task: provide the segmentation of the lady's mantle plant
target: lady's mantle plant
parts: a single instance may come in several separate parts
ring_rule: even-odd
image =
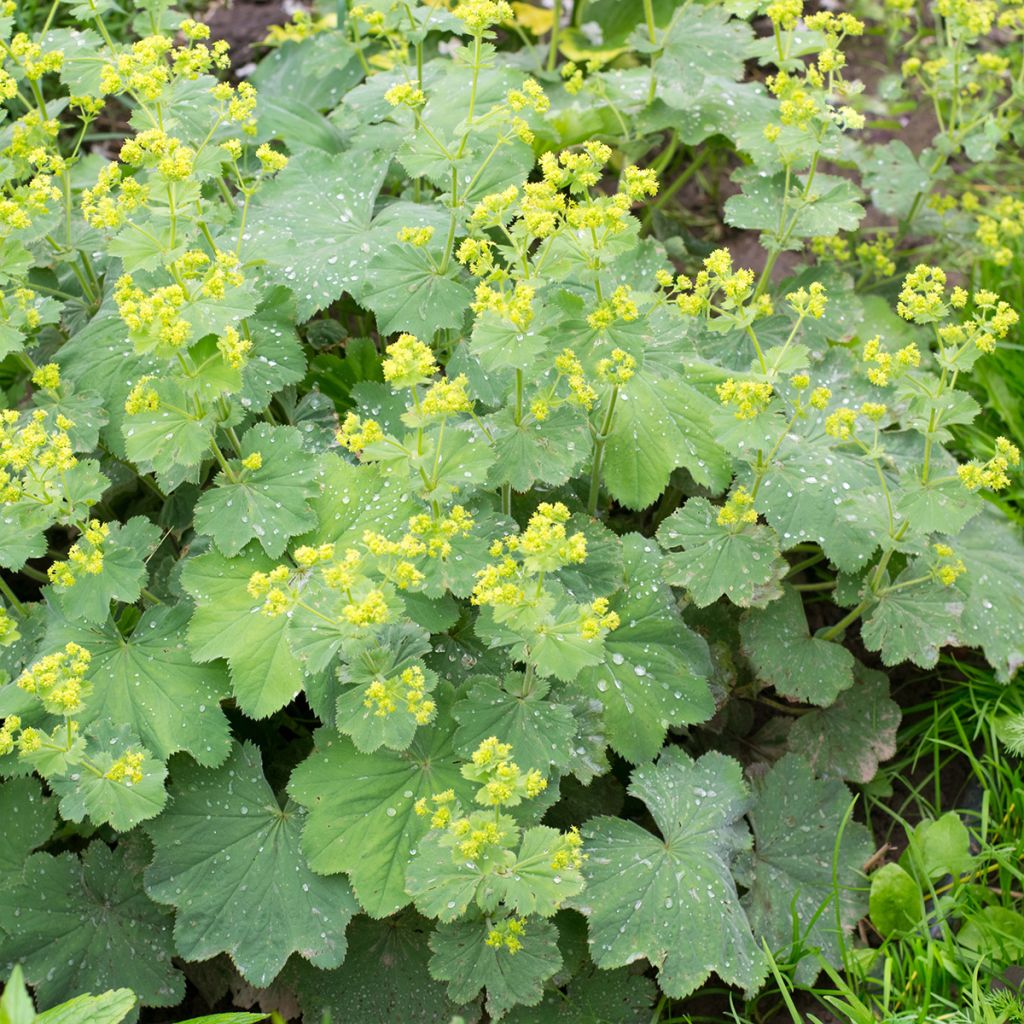
[[[853,653],[930,668],[944,646],[978,646],[1004,680],[1020,666],[1018,540],[985,500],[1008,486],[1021,457],[1009,439],[969,462],[950,454],[951,431],[979,413],[963,381],[1018,327],[1017,311],[986,287],[956,283],[929,263],[898,270],[891,236],[853,236],[864,213],[858,186],[825,168],[863,157],[858,84],[845,78],[843,45],[865,27],[849,13],[803,15],[800,2],[763,4],[773,32],[762,40],[724,5],[680,4],[625,66],[567,64],[561,77],[498,48],[517,13],[506,2],[360,3],[338,21],[298,19],[248,82],[217,81],[230,59],[205,26],[153,2],[136,8],[133,43],[111,37],[112,6],[89,0],[72,11],[78,27],[19,32],[12,3],[2,17],[1,353],[7,401],[0,426],[2,688],[0,962],[20,965],[44,1007],[84,990],[129,987],[147,1007],[178,1004],[193,966],[223,954],[250,985],[293,989],[308,1016],[442,1021],[456,1012],[522,1021],[598,991],[630,1021],[653,1001],[649,982],[626,967],[646,957],[665,996],[683,998],[712,975],[753,994],[768,974],[767,946],[808,982],[864,910],[861,869],[872,848],[844,782],[869,782],[878,762],[857,749],[866,719],[896,724],[886,678]],[[760,274],[737,265],[727,246],[673,264],[639,219],[659,191],[657,136],[668,125],[687,147],[724,134],[743,159],[725,218],[759,235],[768,255]],[[973,135],[973,109],[1005,109],[996,80],[962,97],[932,60],[915,70],[938,109],[957,108],[933,174]],[[982,33],[957,4],[937,4],[959,58]],[[124,114],[128,135],[109,152],[85,143],[104,111]],[[874,202],[909,225],[925,207],[924,184]],[[778,711],[771,752],[752,732],[753,707]],[[764,86],[741,81],[746,59],[770,66]],[[800,258],[789,278],[773,280],[783,252]],[[621,817],[626,776],[633,818]]]

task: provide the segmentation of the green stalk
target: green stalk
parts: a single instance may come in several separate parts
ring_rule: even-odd
[[[609,403],[600,432],[595,441],[594,453],[592,465],[587,505],[588,513],[592,516],[596,516],[598,502],[600,490],[600,474],[605,446],[611,428],[619,387],[613,386]]]
[[[551,32],[549,50],[546,67],[549,72],[553,71],[557,62],[558,46],[561,26],[562,10],[563,5],[562,0],[554,0],[553,15],[553,20]]]
[[[20,617],[26,617],[27,611],[23,603],[18,599],[2,576],[0,576],[0,593],[2,593],[12,607]]]

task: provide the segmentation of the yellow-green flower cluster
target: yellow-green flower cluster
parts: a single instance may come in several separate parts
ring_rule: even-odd
[[[430,226],[413,227],[407,226],[400,229],[397,235],[398,241],[416,248],[423,248],[430,242],[434,234],[434,228]]]
[[[467,266],[473,276],[486,277],[495,269],[493,250],[490,241],[466,238],[460,244],[456,252],[456,257],[460,263]]]
[[[524,799],[536,797],[547,788],[547,782],[542,773],[535,769],[523,772],[513,760],[511,744],[501,742],[493,736],[483,741],[473,753],[470,762],[462,767],[461,773],[467,780],[481,784],[475,795],[476,802],[488,807],[513,807],[519,805]]]
[[[583,609],[581,613],[580,634],[584,639],[592,640],[618,628],[620,624],[620,616],[615,612],[610,610],[608,598],[601,597],[596,599]]]
[[[427,681],[422,668],[414,664],[391,679],[376,679],[366,688],[363,703],[366,708],[373,711],[375,717],[387,717],[397,711],[399,705],[404,705],[406,712],[412,715],[418,725],[428,724],[432,719],[436,711],[436,703],[426,696]]]
[[[131,388],[124,405],[124,411],[130,415],[136,415],[146,412],[156,411],[159,407],[159,397],[156,391],[150,386],[150,382],[153,378],[149,375],[145,375]]]
[[[533,576],[554,571],[567,565],[581,563],[586,559],[587,547],[585,536],[579,532],[568,535],[566,528],[571,513],[563,503],[541,503],[530,519],[526,530],[517,535],[509,535],[493,543],[489,551],[492,558],[500,559],[476,573],[472,600],[474,604],[513,609],[533,603],[541,596],[540,588],[529,598],[524,584]]]
[[[140,783],[143,778],[142,766],[145,760],[145,753],[135,750],[129,750],[115,760],[108,770],[104,773],[104,778],[128,785],[134,785]]]
[[[439,379],[427,390],[418,410],[422,416],[430,418],[442,418],[473,410],[473,403],[468,394],[468,378],[464,373],[453,378],[447,377]]]
[[[430,347],[412,335],[406,333],[400,335],[397,340],[388,346],[382,368],[385,380],[394,388],[412,388],[427,381],[439,371]]]
[[[234,326],[227,326],[217,341],[217,347],[227,365],[234,369],[241,369],[246,363],[253,344],[250,338],[243,338]]]
[[[570,401],[588,410],[592,408],[597,398],[597,393],[587,381],[582,364],[573,351],[567,348],[555,360],[555,367],[560,379],[566,378],[570,392]]]
[[[14,410],[0,410],[0,501],[11,503],[26,497],[47,504],[55,500],[60,475],[73,467],[77,463],[67,431],[75,424],[60,413],[56,418],[56,430],[47,431],[45,427],[46,413],[38,408],[22,426],[19,414]]]
[[[889,278],[896,272],[896,265],[892,257],[894,246],[893,238],[886,234],[878,234],[873,242],[861,242],[856,246],[855,255],[867,271],[874,273],[879,278]]]
[[[354,412],[348,412],[341,426],[336,435],[336,439],[339,445],[356,454],[360,453],[367,447],[384,439],[384,432],[378,421],[368,418],[364,419]]]
[[[1019,467],[1021,460],[1020,450],[1005,437],[1000,436],[995,439],[995,452],[988,461],[973,460],[958,467],[958,475],[963,485],[970,491],[976,491],[982,488],[998,491],[1007,488],[1010,484],[1009,470]]]
[[[98,575],[103,571],[104,563],[103,544],[109,534],[109,526],[94,519],[86,526],[81,539],[71,546],[68,553],[68,559],[64,562],[55,562],[48,568],[48,577],[58,590],[66,590],[73,586],[83,575]]]
[[[868,379],[877,386],[883,387],[888,385],[908,370],[920,366],[922,354],[915,343],[910,343],[894,353],[887,352],[882,347],[880,336],[875,336],[865,343],[862,355],[863,362],[872,364],[867,371]]]
[[[747,268],[734,270],[731,255],[728,249],[714,250],[703,262],[703,268],[692,281],[686,276],[678,276],[674,283],[678,294],[675,300],[682,313],[693,316],[738,311],[752,295],[754,288],[754,273]],[[764,303],[758,302],[754,308],[755,316],[768,315],[772,310],[770,300]]]
[[[526,330],[532,322],[534,314],[533,303],[535,292],[533,287],[522,282],[518,283],[510,290],[497,290],[492,288],[484,281],[477,285],[471,309],[478,314],[487,311],[491,311],[520,330]]]
[[[261,612],[268,617],[276,617],[291,610],[298,599],[298,592],[291,584],[291,572],[286,565],[278,565],[268,572],[257,571],[252,574],[247,584],[247,593],[254,599],[262,599]]]
[[[827,434],[843,442],[850,440],[855,432],[858,415],[857,411],[848,407],[841,407],[826,418],[825,429]]]
[[[632,289],[627,285],[619,285],[608,299],[600,303],[597,308],[586,318],[590,327],[596,330],[606,330],[613,325],[616,321],[629,322],[636,320],[639,315],[639,310],[635,301],[632,297]]]
[[[394,85],[385,92],[384,98],[393,107],[404,106],[415,108],[422,106],[426,101],[426,94],[411,82],[406,81]]]
[[[802,287],[786,295],[786,300],[795,313],[802,319],[809,316],[815,319],[820,319],[824,314],[828,301],[824,286],[819,282],[812,282],[807,289]]]
[[[512,111],[518,112],[528,107],[537,113],[543,114],[550,109],[550,101],[541,85],[531,77],[527,77],[524,81],[521,89],[510,89],[506,95],[506,102]]]
[[[505,0],[461,0],[454,9],[452,13],[464,23],[467,29],[474,34],[482,34],[493,25],[509,23],[515,20],[515,13],[510,3]]]
[[[717,525],[726,526],[735,531],[742,529],[746,525],[757,523],[757,513],[753,506],[754,498],[744,486],[737,486],[730,495],[725,503],[719,510],[717,517]]]
[[[184,288],[178,283],[157,287],[148,294],[136,286],[132,275],[121,275],[116,284],[114,294],[120,317],[130,331],[140,339],[137,343],[145,352],[151,346],[141,339],[154,338],[157,344],[173,350],[179,350],[187,346],[192,336],[192,327],[180,314],[188,299]]]
[[[905,276],[896,311],[902,318],[920,324],[933,323],[943,319],[948,314],[948,308],[944,300],[946,280],[946,274],[940,267],[920,264]]]
[[[90,652],[75,643],[69,641],[63,649],[43,657],[18,677],[17,684],[20,689],[36,697],[48,713],[64,716],[71,716],[81,711],[90,688],[84,679],[91,660]]]
[[[609,357],[599,360],[596,367],[597,376],[600,381],[620,387],[628,382],[635,375],[636,363],[635,358],[620,348],[614,348]]]
[[[932,546],[936,557],[936,561],[932,568],[932,577],[943,586],[952,586],[957,580],[962,575],[967,571],[965,563],[957,556],[953,548],[943,543],[937,543]]]
[[[751,420],[767,409],[774,395],[773,385],[766,381],[740,381],[730,378],[715,386],[720,402],[725,406],[735,408],[735,418],[741,420]]]
[[[496,949],[506,948],[510,955],[514,955],[523,947],[522,938],[527,928],[525,922],[521,917],[511,916],[494,924],[489,930],[485,942],[488,947]]]
[[[21,720],[20,716],[14,715],[9,715],[0,726],[0,757],[6,756],[14,750],[17,740],[17,734],[21,728]]]
[[[149,200],[150,188],[132,176],[125,176],[119,163],[110,161],[99,173],[96,184],[82,193],[80,208],[84,218],[89,225],[96,228],[112,230],[122,226],[129,218],[129,214],[142,206]]]

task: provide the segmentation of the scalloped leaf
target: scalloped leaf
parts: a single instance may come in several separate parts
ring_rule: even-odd
[[[498,736],[504,742],[511,743],[518,763],[525,769],[538,769],[546,773],[549,766],[567,767],[576,730],[576,721],[570,707],[549,698],[551,683],[546,680],[534,680],[530,691],[524,694],[522,675],[508,675],[502,680],[492,677],[476,677],[465,698],[453,705],[451,713],[458,725],[454,738],[455,748],[461,755],[468,756],[489,736]]]
[[[291,801],[282,806],[264,777],[260,749],[248,743],[236,745],[223,767],[209,770],[188,762],[177,762],[170,790],[172,800],[163,815],[145,826],[154,843],[154,859],[146,873],[146,890],[155,900],[177,907],[174,932],[177,951],[187,959],[203,960],[226,951],[243,976],[257,987],[267,987],[294,952],[322,968],[336,967],[344,960],[346,949],[345,931],[357,906],[345,879],[318,877],[308,866],[299,841],[305,812]]]
[[[121,986],[132,989],[143,1006],[174,1006],[184,997],[185,987],[183,975],[172,964],[172,925],[170,912],[149,900],[142,886],[142,871],[149,854],[148,842],[128,839],[112,851],[100,841],[93,841],[79,857],[69,852],[54,856],[42,852],[30,856],[20,877],[7,879],[0,889],[0,969],[6,976],[15,962],[20,962],[41,1006],[48,1007],[85,991],[102,991]]]
[[[668,727],[707,721],[714,712],[714,703],[707,681],[712,669],[706,643],[686,626],[676,609],[674,597],[661,578],[658,552],[654,542],[635,533],[622,537],[622,563],[621,589],[611,598],[610,607],[620,616],[620,625],[605,638],[605,662],[596,668],[584,670],[577,686],[603,703],[603,718],[611,747],[634,764],[653,758],[659,750]]]
[[[85,647],[92,656],[86,677],[92,684],[92,691],[77,719],[84,727],[101,720],[128,724],[142,743],[156,757],[165,760],[178,751],[188,751],[198,763],[212,767],[223,762],[230,748],[229,724],[219,704],[229,693],[228,673],[221,663],[195,665],[183,639],[190,612],[186,604],[171,606],[159,606],[146,611],[130,635],[124,636],[111,619],[101,626],[88,627],[61,620],[52,621],[47,635],[49,643],[58,648],[71,640]]]
[[[303,834],[303,848],[312,868],[323,875],[347,872],[362,907],[373,917],[385,917],[411,902],[405,888],[405,874],[412,850],[429,828],[429,821],[413,813],[416,800],[453,787],[462,800],[471,801],[474,788],[463,780],[452,743],[452,728],[444,705],[441,701],[436,725],[420,730],[408,751],[398,752],[381,749],[371,754],[361,754],[349,740],[325,729],[318,732],[314,752],[294,770],[288,787],[292,798],[310,810]]]
[[[789,565],[780,556],[778,539],[774,531],[761,524],[748,525],[736,532],[717,522],[718,510],[703,498],[693,498],[666,518],[658,529],[658,542],[669,551],[664,560],[664,577],[671,585],[685,588],[698,607],[705,607],[724,595],[741,607],[762,607],[782,596],[780,582],[789,570]]]
[[[318,970],[302,960],[293,960],[282,978],[296,993],[306,1019],[313,1021],[329,1018],[351,1024],[380,1024],[384,1021],[400,1021],[404,1024],[448,1024],[457,1014],[473,1019],[472,1007],[454,1005],[448,998],[445,984],[432,978],[428,970],[430,923],[411,911],[382,921],[375,921],[360,914],[349,929],[350,950],[343,965],[331,971]]]
[[[347,161],[311,148],[294,156],[284,170],[260,190],[251,210],[245,241],[245,253],[266,261],[282,276],[295,295],[299,321],[304,320],[362,282],[367,258],[362,248],[367,241],[376,198],[389,167],[386,159]]]
[[[836,643],[810,635],[801,593],[787,586],[781,599],[770,604],[765,609],[748,611],[744,614],[740,628],[744,652],[759,677],[774,686],[781,696],[822,706],[831,705],[839,694],[854,684],[854,657],[847,649]]]
[[[41,783],[34,777],[12,778],[0,784],[0,821],[4,821],[4,827],[0,835],[0,875],[9,878],[20,873],[26,859],[31,852],[44,844],[52,835],[56,817],[54,801],[43,796]]]
[[[230,556],[238,555],[250,541],[257,540],[267,554],[273,558],[280,558],[290,539],[313,528],[318,521],[308,502],[317,492],[318,461],[304,451],[302,435],[296,428],[260,423],[251,428],[242,438],[240,459],[258,455],[263,462],[257,470],[243,470],[236,461],[233,469],[240,474],[237,481],[230,481],[223,472],[218,475],[213,488],[203,493],[195,507],[195,526],[198,532],[210,535],[221,552]]]
[[[265,718],[288,703],[302,689],[303,677],[302,668],[287,639],[287,620],[285,616],[269,617],[254,611],[254,602],[245,588],[253,572],[270,570],[276,563],[253,546],[237,558],[229,558],[216,551],[210,551],[186,561],[182,573],[182,585],[197,603],[187,632],[193,658],[202,663],[225,658],[230,668],[232,689],[242,710],[252,718]]]
[[[485,987],[487,1010],[493,1020],[498,1020],[515,1005],[535,1005],[541,1001],[544,983],[561,968],[562,960],[557,943],[557,928],[546,920],[530,919],[521,938],[522,948],[514,953],[502,948],[492,948],[485,943],[491,926],[483,920],[466,920],[440,926],[431,937],[430,946],[434,954],[430,962],[430,972],[436,978],[447,981],[449,997],[456,1002],[469,1002]]]
[[[869,831],[857,821],[843,822],[854,797],[839,780],[816,779],[807,761],[795,754],[788,754],[772,766],[765,778],[753,781],[756,801],[748,815],[754,835],[754,849],[746,866],[748,891],[742,900],[756,936],[763,937],[774,951],[789,950],[796,918],[804,945],[814,949],[831,964],[839,962],[842,937],[836,934],[837,915],[834,900],[838,900],[843,934],[849,933],[867,910],[862,867],[875,849]],[[811,985],[821,970],[819,959],[811,953],[800,960],[795,973],[798,984]],[[835,864],[832,856],[841,827],[842,835]]]
[[[879,763],[895,756],[897,733],[901,718],[900,706],[889,698],[889,680],[884,674],[867,668],[858,662],[854,666],[854,686],[840,694],[832,705],[803,714],[793,722],[787,740],[789,748],[805,757],[819,774],[837,775],[847,780],[866,784],[876,776]]]
[[[661,838],[631,821],[607,817],[593,818],[584,831],[588,859],[583,867],[588,886],[575,905],[587,916],[592,956],[600,968],[622,967],[644,956],[658,969],[658,985],[667,996],[681,999],[701,986],[714,970],[725,981],[752,993],[758,988],[768,969],[738,895],[731,868],[735,854],[750,848],[750,837],[741,819],[750,801],[739,763],[714,751],[693,762],[678,748],[667,748],[654,765],[635,769],[628,792],[647,806],[661,834]]]

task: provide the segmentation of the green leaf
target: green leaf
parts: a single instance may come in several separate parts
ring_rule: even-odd
[[[727,200],[724,207],[725,222],[735,228],[760,230],[786,248],[801,247],[800,239],[816,236],[829,236],[856,229],[864,215],[860,191],[850,180],[820,173],[815,175],[808,194],[804,196],[808,184],[806,175],[795,175],[791,189],[796,189],[797,197],[790,196],[790,209],[796,215],[787,238],[774,238],[779,229],[779,210],[783,205],[788,178],[783,172],[769,177],[754,169],[737,172],[732,179],[741,185],[742,191]]]
[[[314,527],[317,521],[308,501],[317,491],[317,463],[303,450],[302,437],[297,428],[260,423],[250,429],[242,440],[242,460],[257,454],[263,462],[257,470],[245,470],[236,462],[233,468],[240,478],[233,482],[222,472],[215,481],[216,486],[202,495],[195,507],[195,526],[198,532],[210,535],[223,554],[235,556],[252,540],[256,539],[271,558],[280,558],[291,538]]]
[[[382,746],[395,750],[405,750],[410,746],[419,726],[414,716],[402,703],[388,714],[380,715],[364,704],[367,686],[377,680],[388,680],[415,666],[424,673],[424,693],[432,693],[438,680],[435,673],[422,667],[422,657],[431,650],[429,633],[410,622],[387,624],[359,653],[350,655],[349,664],[339,670],[339,681],[348,686],[337,699],[335,719],[338,730],[351,737],[357,748],[364,753],[370,753]]]
[[[21,966],[16,964],[0,995],[0,1024],[33,1024],[36,1018],[35,1010],[31,997],[25,984]]]
[[[651,363],[630,380],[619,397],[602,464],[602,480],[614,499],[632,510],[646,508],[659,497],[668,484],[672,471],[678,467],[685,467],[699,484],[715,487],[725,485],[730,461],[705,425],[714,404],[674,372]]]
[[[153,411],[146,411],[124,417],[121,425],[125,451],[129,460],[138,464],[144,471],[150,467],[159,475],[166,475],[182,470],[194,471],[211,455],[212,425],[207,419],[195,416],[185,411],[188,407],[188,398],[180,384],[174,379],[157,379],[151,383],[159,398],[159,407]]]
[[[7,879],[0,889],[0,968],[6,975],[14,962],[20,962],[41,1006],[48,1007],[84,991],[101,991],[122,986],[132,989],[143,1006],[174,1006],[184,997],[184,978],[171,962],[171,913],[153,903],[143,891],[141,875],[150,851],[146,842],[122,841],[114,852],[100,841],[91,842],[80,858],[72,853],[31,855],[21,877]]]
[[[228,671],[220,664],[196,665],[190,656],[184,638],[189,616],[188,605],[154,607],[146,611],[130,635],[124,637],[113,621],[91,627],[60,620],[51,624],[47,641],[57,648],[72,640],[88,649],[92,657],[86,677],[92,684],[92,693],[86,698],[84,710],[76,717],[84,728],[96,721],[125,722],[154,756],[165,760],[178,751],[187,750],[198,763],[212,767],[223,762],[230,748],[229,726],[219,704],[229,693]]]
[[[429,262],[423,252],[407,245],[391,244],[371,259],[365,271],[366,288],[360,293],[360,302],[375,314],[380,334],[385,335],[406,331],[429,341],[439,329],[460,327],[472,297],[470,290],[459,281],[461,270],[456,261],[452,261],[443,273]]]
[[[304,321],[362,281],[366,259],[362,247],[367,240],[374,204],[387,171],[388,160],[346,161],[311,148],[294,156],[285,169],[259,191],[250,214],[245,248],[247,255],[267,261],[295,293],[298,319]]]
[[[514,369],[530,374],[536,371],[539,358],[547,351],[558,331],[558,316],[549,306],[539,303],[530,326],[524,331],[491,310],[485,310],[475,316],[469,348],[486,374],[495,374]],[[505,372],[504,376],[507,380],[510,375]]]
[[[578,470],[591,449],[590,437],[585,420],[566,405],[555,410],[543,423],[527,416],[517,427],[512,408],[503,409],[490,419],[490,426],[493,434],[496,459],[491,468],[491,479],[497,484],[508,483],[515,492],[527,492],[538,481],[555,486],[566,484]]]
[[[172,801],[163,816],[145,826],[154,842],[155,858],[146,873],[146,889],[154,899],[177,907],[174,933],[177,951],[187,959],[204,960],[227,951],[243,976],[257,987],[267,987],[294,951],[322,968],[336,967],[345,959],[345,930],[357,906],[344,879],[319,877],[311,872],[299,845],[304,812],[290,801],[282,807],[264,776],[259,749],[248,743],[236,746],[224,766],[210,771],[188,763],[177,764],[171,787]]]
[[[611,746],[626,759],[636,763],[654,758],[661,746],[667,727],[706,721],[714,712],[714,703],[707,682],[711,665],[706,643],[688,628],[677,612],[672,592],[661,580],[658,552],[653,542],[636,534],[627,534],[622,541],[623,564],[620,589],[611,599],[609,607],[619,615],[620,625],[605,638],[605,660],[600,666],[585,670],[576,685],[601,701],[605,726]]]
[[[5,504],[0,512],[0,566],[16,571],[20,570],[28,559],[41,557],[46,553],[47,544],[44,532],[51,524],[49,513],[39,506],[24,504]]]
[[[428,829],[430,822],[414,813],[415,800],[452,788],[466,801],[471,800],[474,789],[463,780],[453,747],[448,715],[442,703],[435,726],[419,730],[409,751],[397,752],[382,749],[370,754],[361,754],[349,740],[321,729],[314,752],[293,771],[288,793],[311,812],[304,829],[303,847],[312,869],[324,875],[347,871],[360,904],[372,917],[384,917],[410,903],[405,888],[405,873],[411,852]]]
[[[300,663],[293,653],[286,637],[287,620],[286,616],[270,617],[254,612],[254,602],[245,589],[254,571],[268,571],[276,563],[251,548],[238,558],[230,559],[213,550],[186,561],[182,574],[182,585],[197,603],[188,631],[193,658],[202,663],[225,657],[230,667],[232,688],[243,711],[253,718],[265,718],[288,703],[302,688],[303,677]]]
[[[558,970],[562,962],[557,943],[557,929],[549,921],[530,919],[527,923],[521,949],[513,953],[504,948],[489,947],[485,942],[491,927],[484,921],[467,920],[440,926],[431,937],[430,946],[434,954],[430,962],[430,971],[434,977],[449,982],[448,996],[455,1002],[469,1002],[485,987],[487,994],[486,1008],[492,1019],[498,1020],[514,1005],[535,1005],[542,1000],[544,982]]]
[[[529,692],[525,694],[522,675],[508,675],[502,680],[491,677],[471,679],[467,696],[453,706],[451,713],[458,725],[454,738],[455,750],[467,757],[488,737],[495,736],[512,745],[516,760],[525,770],[535,768],[546,773],[549,766],[567,767],[577,724],[570,708],[549,698],[550,684],[547,680],[535,680]]]
[[[658,985],[670,998],[682,998],[699,988],[714,970],[726,982],[753,993],[765,976],[766,966],[738,896],[731,869],[734,856],[751,845],[742,817],[749,803],[739,764],[714,751],[693,762],[678,748],[667,748],[655,765],[635,769],[628,792],[647,805],[662,838],[630,821],[607,817],[594,818],[586,828],[585,894],[575,902],[588,918],[592,955],[599,968],[622,967],[644,956],[658,969]]]
[[[868,829],[856,821],[843,822],[853,798],[845,786],[837,780],[816,779],[806,761],[793,753],[776,762],[764,778],[755,783],[756,803],[748,815],[754,835],[754,849],[749,862],[749,887],[743,901],[756,936],[763,937],[773,951],[787,951],[792,943],[795,917],[803,943],[834,965],[839,961],[843,937],[836,934],[836,899],[844,935],[850,931],[866,910],[866,902],[857,890],[863,887],[862,867],[874,849]],[[809,953],[796,966],[797,983],[811,985],[821,970],[817,957]],[[841,827],[842,836],[834,863],[833,853]]]
[[[853,455],[825,443],[823,438],[800,438],[784,440],[757,492],[755,506],[784,542],[786,550],[799,543],[810,541],[820,544],[832,563],[845,571],[854,572],[865,565],[878,545],[879,538],[871,529],[852,516],[840,514],[836,504],[849,494],[877,487],[877,478],[871,465]],[[744,474],[739,478],[749,486],[751,478]]]
[[[91,767],[76,765],[62,775],[46,775],[48,782],[60,798],[60,814],[66,820],[80,822],[87,816],[95,825],[110,824],[116,831],[127,832],[143,821],[153,818],[161,812],[168,798],[163,785],[167,772],[163,762],[155,760],[142,747],[128,726],[100,719],[89,732],[86,751]],[[130,752],[142,752],[145,756],[140,767],[142,778],[138,783],[110,779],[106,774],[117,759]]]
[[[698,6],[685,8],[672,19],[670,29],[664,38],[664,52],[658,62],[658,93],[671,106],[686,109],[700,93],[708,77],[737,80],[743,77],[744,61],[753,38],[752,29],[746,21],[732,19],[728,11],[719,6]]]
[[[937,881],[947,875],[958,877],[971,870],[976,860],[971,851],[972,837],[956,811],[949,811],[935,820],[927,819],[917,824],[907,835],[908,845],[900,859],[900,865],[914,876],[924,886]]]
[[[323,458],[322,491],[310,501],[318,522],[317,528],[297,541],[312,545],[332,543],[342,548],[360,539],[365,530],[372,529],[390,536],[394,530],[403,530],[407,517],[421,510],[419,504],[412,499],[402,481],[373,465],[356,465],[332,454]]]
[[[952,541],[958,554],[967,565],[967,573],[957,582],[967,594],[962,620],[962,633],[964,642],[981,647],[1001,683],[1009,683],[1024,662],[1024,631],[1020,628],[1024,619],[1024,543],[1019,530],[998,513],[990,511],[971,522],[961,534]]]
[[[347,1024],[380,1024],[385,1021],[400,1021],[404,1024],[449,1024],[460,1008],[448,1000],[444,984],[432,978],[428,970],[430,925],[416,913],[408,912],[379,922],[360,915],[354,920],[349,931],[349,953],[341,967],[327,972],[316,969],[302,961],[292,961],[283,978],[296,994],[306,1020],[316,1021],[329,1018]],[[467,1018],[473,1016],[464,1007]]]
[[[718,510],[703,498],[692,498],[660,524],[657,540],[669,551],[664,560],[664,577],[671,585],[686,588],[697,607],[705,607],[724,595],[741,607],[762,607],[782,596],[780,582],[790,568],[780,556],[777,536],[773,530],[760,524],[747,525],[737,532],[717,522]]]
[[[56,813],[53,801],[45,798],[39,780],[33,777],[12,778],[0,785],[0,821],[4,821],[4,828],[0,835],[0,873],[6,878],[11,878],[20,873],[26,859],[33,850],[43,845],[51,836],[54,828]]]
[[[877,930],[884,936],[911,930],[915,928],[924,915],[924,908],[919,885],[902,867],[895,863],[887,863],[872,875],[869,902],[869,909],[871,920]]]
[[[597,970],[591,966],[573,977],[564,994],[558,989],[548,989],[541,1003],[534,1007],[515,1007],[506,1019],[509,1024],[551,1024],[556,1021],[560,1024],[649,1024],[657,990],[652,980],[624,968],[608,971]]]
[[[958,478],[931,480],[926,484],[922,484],[919,471],[913,469],[900,479],[898,495],[895,502],[896,509],[900,516],[910,521],[915,531],[921,534],[938,533],[957,535],[971,519],[982,511],[984,503],[980,497],[966,490]]]
[[[897,731],[901,717],[900,707],[889,698],[889,682],[885,675],[854,663],[854,685],[840,694],[830,707],[814,710],[797,718],[790,730],[787,744],[791,750],[801,753],[818,773],[836,775],[854,782],[869,783],[876,775],[879,763],[892,757],[896,752]]]
[[[136,1005],[136,996],[131,990],[122,988],[104,993],[98,996],[82,995],[42,1013],[34,1018],[34,1024],[117,1024],[126,1019]]]
[[[964,607],[964,595],[956,584],[946,587],[930,578],[903,588],[883,592],[878,602],[862,623],[861,637],[867,649],[880,652],[884,664],[891,667],[908,660],[922,668],[933,668],[937,663],[942,646],[957,646],[963,642],[960,620]],[[908,566],[892,583],[893,588],[926,575],[928,571],[919,560]]]
[[[111,523],[109,535],[102,543],[103,559],[102,571],[96,575],[80,574],[73,586],[64,590],[50,587],[50,598],[64,617],[70,620],[83,619],[92,624],[105,622],[110,612],[110,602],[115,600],[131,604],[138,600],[142,589],[148,578],[146,560],[161,540],[161,529],[141,516],[130,518],[125,524]]]
[[[740,627],[744,652],[759,677],[773,686],[782,696],[823,706],[831,705],[841,692],[854,684],[854,657],[847,649],[836,643],[811,635],[800,592],[786,586],[782,598],[759,610],[751,610],[745,613]]]
[[[872,204],[882,213],[891,217],[904,218],[918,199],[918,193],[928,194],[932,186],[932,175],[925,164],[935,156],[929,149],[917,156],[902,140],[894,139],[884,144],[865,148],[860,162],[864,187],[870,191]]]

